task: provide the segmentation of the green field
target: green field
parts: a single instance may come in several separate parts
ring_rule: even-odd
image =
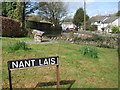
[[[68,43],[64,43],[62,42],[54,44],[28,44],[31,49],[26,51],[22,50],[18,50],[14,52],[10,52],[8,51],[8,47],[18,40],[28,40],[31,38],[2,38],[2,87],[4,88],[8,88],[9,86],[8,76],[7,61],[12,60],[24,59],[31,58],[36,58],[54,56],[60,56],[59,64],[60,66],[60,72],[61,88],[117,88],[118,86],[118,55],[117,50],[113,49],[103,48],[97,48],[99,53],[98,54],[98,58],[94,58],[83,56],[80,51],[83,46],[84,45],[79,45]],[[54,66],[48,66],[50,67],[33,68],[20,70],[16,70],[12,71],[12,78],[13,88],[55,88],[56,86],[53,82],[57,81],[56,80],[56,67]],[[51,82],[46,85],[41,87],[41,86],[36,84],[40,83],[42,82],[46,82],[44,83]]]

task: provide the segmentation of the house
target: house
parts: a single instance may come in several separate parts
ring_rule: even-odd
[[[112,32],[112,27],[115,26],[119,27],[119,31],[120,30],[120,26],[118,22],[119,22],[120,18],[120,17],[116,16],[96,16],[91,18],[91,23],[92,21],[91,25],[93,25],[97,26],[97,30],[100,32]]]
[[[62,25],[61,25],[63,30],[66,30],[68,28],[74,28],[75,30],[76,25],[75,25],[71,22],[63,22]]]
[[[103,22],[103,28],[105,28],[105,31],[108,32],[112,32],[112,28],[113,26],[117,26],[119,29],[120,31],[120,27],[119,22],[120,17],[116,16],[112,16],[108,18]]]

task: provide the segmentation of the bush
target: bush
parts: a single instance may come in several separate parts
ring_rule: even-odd
[[[83,39],[79,37],[80,38],[76,37],[73,39],[74,42],[79,41],[77,42],[82,41],[84,41],[84,39]]]
[[[105,37],[103,36],[96,35],[94,34],[92,38],[91,36],[91,40],[96,42],[99,41],[104,41],[105,39]]]
[[[57,35],[61,34],[62,30],[62,27],[60,26],[53,26],[53,24],[52,23],[42,22],[28,21],[27,22],[27,26],[26,24],[27,28],[40,30],[41,31],[45,32],[44,35],[52,35],[50,34],[54,35]]]
[[[19,41],[15,43],[16,44],[11,45],[8,47],[9,51],[12,51],[21,50],[19,49],[23,50],[27,50],[31,49],[27,47],[29,46],[24,42],[21,42]]]
[[[28,21],[27,19],[26,24],[26,25],[27,28],[36,29],[34,28],[38,29],[38,26],[39,22],[32,21]]]
[[[86,30],[89,31],[97,31],[97,27],[96,26],[92,26],[90,25],[86,27]]]
[[[52,29],[51,34],[56,35],[60,35],[62,31],[62,27],[60,26],[56,26],[52,27]]]
[[[93,35],[93,37],[86,38],[86,39],[79,37],[80,38],[75,37],[74,40],[75,41],[89,41],[87,42],[92,41],[96,42],[101,41],[101,42],[105,40],[105,37],[96,35]]]
[[[90,46],[86,46],[82,47],[81,51],[83,55],[92,57],[93,58],[98,58],[98,51],[96,47]]]
[[[45,34],[51,34],[53,29],[52,26],[52,24],[51,23],[43,22],[30,21],[26,21],[26,27],[31,29],[35,29],[45,32]]]
[[[21,22],[19,20],[13,19],[6,17],[0,16],[0,19],[2,19],[2,36],[13,37],[18,37],[25,36],[27,32],[23,31],[22,32],[21,26]]]
[[[112,29],[112,33],[120,33],[119,28],[117,26],[113,26]]]

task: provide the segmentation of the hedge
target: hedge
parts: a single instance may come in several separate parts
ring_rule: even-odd
[[[23,32],[20,26],[21,24],[19,20],[13,19],[6,17],[0,16],[0,19],[2,19],[2,36],[11,37],[19,37],[24,36],[24,30]]]
[[[32,29],[36,29],[42,31],[46,32],[45,33],[44,35],[51,35],[49,34],[56,35],[61,34],[62,28],[59,26],[55,27],[55,26],[52,25],[54,24],[43,22],[30,21],[26,21],[26,27]]]

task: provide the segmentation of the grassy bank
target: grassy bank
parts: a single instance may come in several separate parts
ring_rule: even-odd
[[[22,40],[29,40],[29,38],[2,38],[2,47],[3,45],[2,52],[2,84],[3,88],[8,88],[9,86],[8,76],[7,65],[7,61],[10,60],[14,60],[32,58],[36,58],[54,56],[60,56],[60,79],[65,81],[61,82],[61,84],[64,84],[60,86],[63,88],[70,88],[70,85],[72,85],[71,88],[117,88],[118,86],[118,57],[117,50],[113,49],[101,48],[97,48],[98,50],[98,58],[93,58],[82,55],[80,51],[83,46],[84,45],[79,45],[67,43],[62,43],[62,42],[54,44],[28,44],[29,48],[31,48],[31,49],[26,51],[24,50],[18,50],[14,52],[9,52],[8,47],[17,41]],[[12,78],[13,88],[42,88],[38,85],[36,85],[40,82],[46,82],[44,83],[51,82],[57,81],[56,80],[56,67],[54,66],[48,66],[50,67],[34,68],[26,69],[22,70],[18,70],[12,71]],[[44,86],[47,88],[55,88],[56,86],[49,83],[49,86]],[[68,83],[66,84],[64,83],[68,81]]]

